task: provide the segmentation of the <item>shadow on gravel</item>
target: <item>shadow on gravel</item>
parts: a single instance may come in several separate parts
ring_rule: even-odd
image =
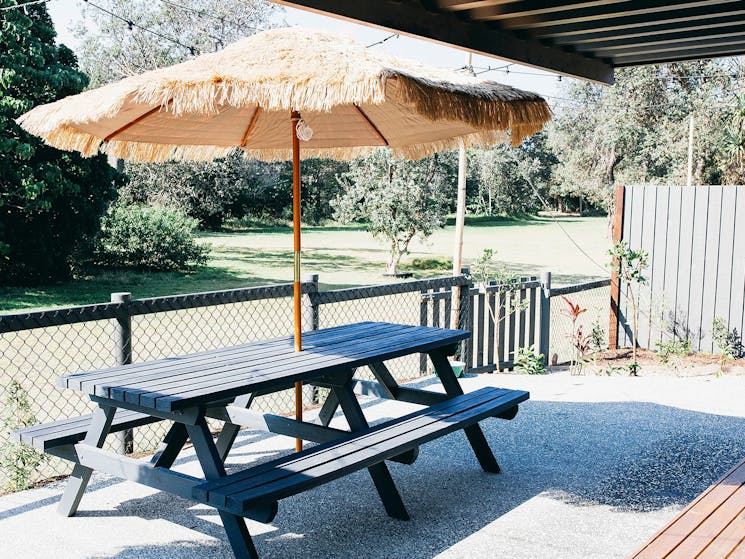
[[[513,421],[488,421],[482,425],[504,472],[498,476],[481,472],[462,433],[455,433],[422,447],[419,459],[412,467],[390,462],[389,466],[412,518],[407,523],[386,517],[367,472],[362,471],[282,502],[271,530],[253,537],[262,557],[382,558],[399,557],[432,558],[539,494],[576,506],[607,505],[616,510],[645,512],[687,503],[745,455],[745,419],[695,412],[647,403],[577,403],[528,401]],[[180,542],[160,547],[131,547],[112,556],[118,559],[214,557],[232,557],[224,534],[212,510],[199,507],[185,510],[189,503],[162,493],[147,498],[128,501],[119,506],[120,514],[162,518],[220,539],[216,545]],[[538,525],[547,519],[535,518]]]

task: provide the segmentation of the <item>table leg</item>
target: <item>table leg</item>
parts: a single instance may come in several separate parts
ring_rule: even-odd
[[[203,417],[194,425],[187,425],[186,428],[193,445],[206,479],[211,480],[217,479],[226,475],[223,462],[207,425],[206,421]],[[223,511],[218,511],[236,559],[259,559],[258,554],[243,518]]]
[[[409,516],[385,462],[367,468],[371,476],[388,515],[401,520],[408,520]],[[368,424],[353,391],[350,374],[350,380],[341,386],[336,386],[332,388],[338,399],[352,432],[367,428]]]
[[[151,465],[154,467],[170,468],[183,448],[188,438],[188,434],[185,425],[180,423],[174,423],[151,459]]]
[[[93,469],[76,463],[66,486],[64,493],[58,506],[58,512],[66,517],[74,516],[77,510],[85,490],[89,482]],[[109,432],[117,408],[102,405],[94,412],[89,429],[83,442],[84,443],[101,449]]]
[[[328,395],[319,413],[319,418],[321,425],[328,427],[339,406],[339,401],[335,393],[332,390]]]
[[[464,429],[465,433],[477,459],[484,471],[495,473],[500,473],[500,468],[479,425],[475,424]],[[455,396],[462,395],[463,391],[445,354],[442,350],[436,350],[429,353],[431,359],[436,372],[446,392],[450,396]]]
[[[231,449],[240,430],[240,426],[226,421],[216,441],[216,445],[221,461],[224,463]],[[249,408],[254,396],[253,394],[246,394],[235,399],[233,403],[234,406]]]

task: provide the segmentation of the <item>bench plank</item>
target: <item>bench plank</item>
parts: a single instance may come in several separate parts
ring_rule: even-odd
[[[633,559],[686,558],[711,558],[732,557],[735,551],[745,541],[745,460],[737,465],[692,502],[634,555]]]
[[[91,424],[92,414],[85,415],[32,426],[10,432],[12,440],[31,446],[43,452],[59,446],[78,443],[84,439]],[[117,432],[160,421],[159,418],[128,410],[118,409],[112,423],[111,432]]]
[[[197,500],[241,515],[250,509],[252,503],[281,499],[333,480],[352,472],[381,462],[405,451],[484,419],[504,409],[511,408],[530,397],[527,392],[492,388],[484,388],[475,392],[464,395],[354,434],[345,440],[318,446],[301,453],[281,458],[196,487],[193,495]]]

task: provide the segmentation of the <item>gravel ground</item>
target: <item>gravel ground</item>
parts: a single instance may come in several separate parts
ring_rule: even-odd
[[[504,472],[498,476],[481,472],[461,432],[425,445],[415,465],[389,464],[412,519],[406,523],[386,517],[366,472],[360,472],[282,502],[273,525],[248,523],[262,557],[381,558],[625,558],[702,490],[745,455],[745,379],[730,377],[663,378],[581,377],[560,373],[541,377],[486,375],[464,379],[466,391],[489,385],[531,390],[531,398],[513,421],[492,420],[482,424]],[[129,559],[232,557],[215,510],[104,475],[96,475],[76,518],[62,518],[54,512],[62,487],[59,483],[0,498],[0,557],[84,559],[102,557]],[[291,439],[247,433],[241,435],[230,461],[232,465],[270,457],[293,446]],[[396,416],[414,408],[400,403],[369,401],[364,406],[371,420]],[[199,472],[194,456],[186,452],[177,467],[184,472]],[[426,379],[419,384],[437,386],[436,380]]]

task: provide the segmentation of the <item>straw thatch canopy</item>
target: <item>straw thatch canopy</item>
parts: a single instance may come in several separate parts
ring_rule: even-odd
[[[169,159],[206,160],[227,155],[232,149],[241,148],[247,156],[265,160],[288,159],[291,153],[289,111],[296,110],[313,130],[312,140],[302,143],[303,155],[342,159],[358,156],[385,144],[400,156],[416,158],[460,145],[489,145],[510,138],[514,146],[542,128],[552,115],[541,96],[490,81],[397,58],[363,46],[342,35],[297,28],[269,30],[237,42],[219,52],[206,54],[174,66],[152,71],[38,107],[17,119],[21,126],[56,148],[78,151],[87,156],[102,152],[133,161],[161,161]]]

